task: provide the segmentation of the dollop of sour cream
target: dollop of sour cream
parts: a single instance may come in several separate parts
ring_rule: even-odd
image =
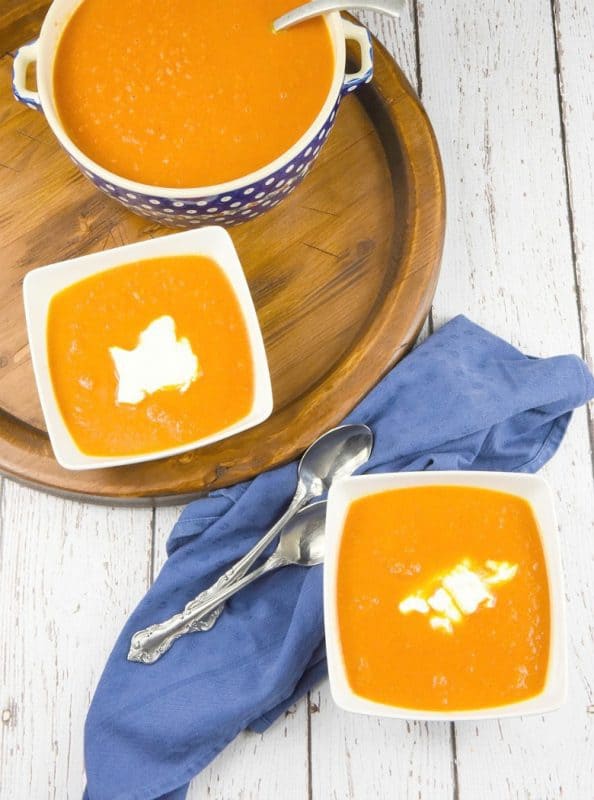
[[[453,567],[449,572],[441,576],[428,587],[417,593],[405,597],[399,604],[398,609],[403,614],[418,613],[428,615],[428,622],[433,629],[453,633],[454,627],[482,606],[493,607],[497,601],[491,587],[510,581],[517,573],[518,565],[490,560],[486,561],[484,567],[477,567],[467,559]]]
[[[113,360],[118,383],[115,401],[119,404],[138,404],[148,395],[164,390],[187,391],[191,384],[202,374],[197,357],[192,350],[191,344],[187,338],[177,339],[175,321],[171,316],[165,315],[154,320],[140,334],[137,347],[129,351],[119,347],[110,347],[109,352]]]

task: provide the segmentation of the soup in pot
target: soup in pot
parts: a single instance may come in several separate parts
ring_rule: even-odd
[[[171,0],[83,0],[65,27],[56,53],[53,81],[57,112],[66,132],[78,148],[100,166],[124,178],[149,185],[172,188],[204,187],[240,178],[267,165],[291,148],[313,123],[328,97],[334,75],[334,51],[328,27],[320,17],[275,34],[272,21],[296,5],[292,0]]]

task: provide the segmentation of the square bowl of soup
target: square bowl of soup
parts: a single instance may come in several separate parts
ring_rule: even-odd
[[[332,485],[328,500],[324,573],[324,609],[327,651],[331,691],[337,705],[352,712],[396,718],[450,720],[495,718],[553,711],[564,703],[567,677],[563,585],[557,526],[551,489],[542,478],[527,474],[438,471],[361,476],[344,479]]]
[[[262,335],[244,272],[229,234],[221,227],[210,227],[128,245],[39,268],[27,274],[23,287],[26,319],[34,373],[48,432],[57,461],[65,468],[78,470],[110,467],[177,455],[215,442],[255,426],[270,415],[273,404],[270,377]]]

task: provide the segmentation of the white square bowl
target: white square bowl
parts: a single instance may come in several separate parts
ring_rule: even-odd
[[[231,237],[224,228],[213,226],[140,242],[60,262],[33,270],[26,275],[23,286],[26,322],[34,372],[42,408],[54,454],[60,465],[69,470],[88,470],[137,463],[175,455],[213,443],[255,426],[270,416],[273,406],[272,390],[265,349],[257,316],[244,273]],[[46,336],[49,305],[55,294],[87,277],[121,265],[140,260],[178,255],[198,255],[210,257],[218,264],[229,280],[239,302],[246,325],[254,367],[254,401],[249,414],[230,426],[211,435],[183,445],[144,454],[108,457],[88,455],[80,450],[67,428],[60,411],[54,391],[49,368]]]
[[[552,492],[548,484],[538,476],[518,473],[459,471],[427,471],[357,476],[343,479],[333,484],[328,494],[324,572],[324,616],[327,654],[331,692],[334,700],[339,707],[351,712],[394,718],[450,721],[486,719],[544,713],[559,708],[565,701],[567,689],[567,663],[563,579],[557,525]],[[466,486],[493,490],[518,496],[529,502],[537,521],[547,570],[550,605],[550,647],[547,677],[542,691],[533,697],[520,702],[468,711],[430,711],[399,707],[373,701],[356,694],[349,684],[342,653],[338,623],[337,594],[337,569],[344,524],[351,503],[360,497],[395,489],[434,485],[445,486]]]

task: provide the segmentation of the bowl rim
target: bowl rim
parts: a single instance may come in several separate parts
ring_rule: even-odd
[[[58,262],[32,270],[24,277],[23,294],[27,330],[35,380],[48,433],[56,460],[63,468],[71,470],[87,470],[135,464],[183,454],[229,437],[255,426],[269,417],[274,409],[270,374],[261,329],[245,275],[231,236],[221,226],[209,226],[142,241]],[[247,331],[252,358],[254,379],[254,395],[252,407],[246,415],[224,429],[184,444],[157,451],[131,455],[95,456],[83,453],[68,429],[60,411],[50,373],[46,339],[47,317],[51,301],[58,292],[88,277],[135,261],[177,255],[203,255],[212,258],[224,272],[239,303]]]
[[[335,704],[347,711],[389,718],[446,721],[493,719],[544,713],[558,709],[565,702],[567,694],[567,654],[565,608],[562,566],[557,522],[551,487],[541,476],[526,473],[506,472],[436,470],[430,471],[374,474],[349,477],[335,482],[329,490],[326,523],[326,551],[324,565],[324,617],[330,686]],[[351,502],[359,497],[388,490],[431,485],[464,486],[490,489],[515,495],[529,501],[537,522],[546,565],[549,591],[551,635],[547,676],[542,691],[532,697],[522,701],[472,710],[456,711],[431,711],[395,706],[366,699],[353,691],[348,681],[340,643],[336,597],[337,566],[345,517]]]
[[[58,42],[66,24],[83,0],[54,0],[43,22],[38,40],[37,77],[38,91],[42,110],[55,136],[66,151],[91,178],[96,177],[112,188],[137,194],[175,201],[212,198],[241,190],[271,177],[288,164],[305,149],[313,142],[331,115],[335,105],[339,102],[346,71],[339,66],[345,61],[346,48],[342,22],[346,22],[336,10],[323,15],[330,33],[335,59],[333,80],[324,104],[312,123],[293,146],[268,164],[242,177],[221,183],[198,187],[164,187],[146,184],[122,177],[99,165],[78,148],[64,129],[55,106],[53,88],[53,71]],[[52,42],[51,51],[47,52],[50,38]],[[45,63],[49,64],[49,69],[44,68]],[[248,195],[246,203],[252,198]]]

